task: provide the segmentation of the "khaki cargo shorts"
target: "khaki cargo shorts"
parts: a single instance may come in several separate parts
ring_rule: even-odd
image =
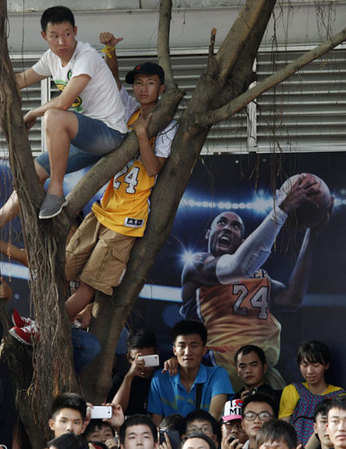
[[[114,287],[119,285],[125,273],[127,264],[131,250],[136,239],[135,237],[123,235],[109,229],[100,224],[93,213],[91,211],[86,217],[73,235],[66,248],[66,262],[65,271],[67,280],[80,280],[91,287],[108,295],[112,295]]]

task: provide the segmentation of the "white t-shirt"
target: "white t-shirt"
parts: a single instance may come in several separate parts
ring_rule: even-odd
[[[95,49],[88,44],[77,41],[77,45],[71,59],[66,66],[62,66],[60,58],[49,49],[45,52],[37,63],[31,68],[37,73],[42,76],[52,76],[54,82],[59,90],[63,90],[70,79],[76,76],[87,74],[91,79],[72,105],[72,109],[89,117],[103,121],[108,126],[122,133],[127,133],[127,128],[124,107],[120,97],[117,85],[110,70],[105,62]]]
[[[171,144],[177,130],[177,122],[173,119],[166,128],[158,133],[155,139],[155,145],[154,149],[155,155],[159,157],[168,158],[170,154],[171,148]],[[125,117],[127,122],[134,112],[139,109],[140,105],[135,98],[128,94],[128,93],[122,85],[120,92],[121,99],[125,108]]]

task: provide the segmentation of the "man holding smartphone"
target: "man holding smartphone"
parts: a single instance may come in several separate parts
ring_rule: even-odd
[[[157,345],[155,336],[151,331],[142,330],[129,337],[128,342],[128,348],[127,359],[130,364],[128,371],[124,376],[117,373],[113,379],[113,385],[108,397],[112,404],[120,404],[123,410],[125,415],[143,414],[147,414],[147,406],[150,384],[155,368],[154,366],[145,366],[145,356],[157,355]]]

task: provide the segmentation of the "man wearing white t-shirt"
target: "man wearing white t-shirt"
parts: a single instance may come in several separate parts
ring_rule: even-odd
[[[30,129],[39,117],[44,116],[45,120],[47,153],[42,153],[35,161],[35,168],[41,183],[50,177],[50,182],[47,193],[40,210],[39,218],[44,219],[51,218],[59,214],[66,203],[63,193],[63,179],[66,172],[75,171],[94,163],[101,157],[110,152],[120,145],[127,132],[124,109],[116,83],[108,67],[96,50],[89,45],[76,40],[77,29],[73,14],[69,8],[59,6],[45,9],[41,17],[42,37],[47,41],[49,49],[33,67],[16,75],[17,87],[22,89],[50,76],[61,91],[60,95],[43,105],[28,112],[24,117],[25,126]],[[3,225],[15,215],[18,209],[16,194],[0,212],[0,226]]]

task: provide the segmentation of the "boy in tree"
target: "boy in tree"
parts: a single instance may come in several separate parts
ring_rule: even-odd
[[[114,287],[119,285],[125,273],[130,253],[136,238],[143,236],[146,226],[149,213],[149,198],[157,177],[170,153],[172,141],[176,131],[176,124],[173,120],[167,127],[154,138],[148,139],[147,128],[151,115],[160,95],[164,90],[164,72],[161,66],[151,61],[136,65],[126,76],[126,83],[133,84],[134,98],[130,97],[122,86],[119,93],[124,104],[128,127],[136,133],[139,144],[139,156],[131,161],[111,179],[100,202],[93,204],[91,213],[87,215],[67,245],[66,254],[66,280],[80,280],[80,284],[76,291],[68,298],[65,304],[68,315],[72,322],[92,299],[97,289],[107,295],[112,295]],[[17,325],[10,330],[10,334],[25,344],[31,344],[31,336],[38,332],[34,323],[21,327]],[[113,53],[112,59],[107,56],[107,61],[112,60],[112,72],[119,86],[121,86],[114,61],[116,61],[115,50],[107,48]],[[117,41],[112,34],[106,33],[114,38],[107,42]]]

